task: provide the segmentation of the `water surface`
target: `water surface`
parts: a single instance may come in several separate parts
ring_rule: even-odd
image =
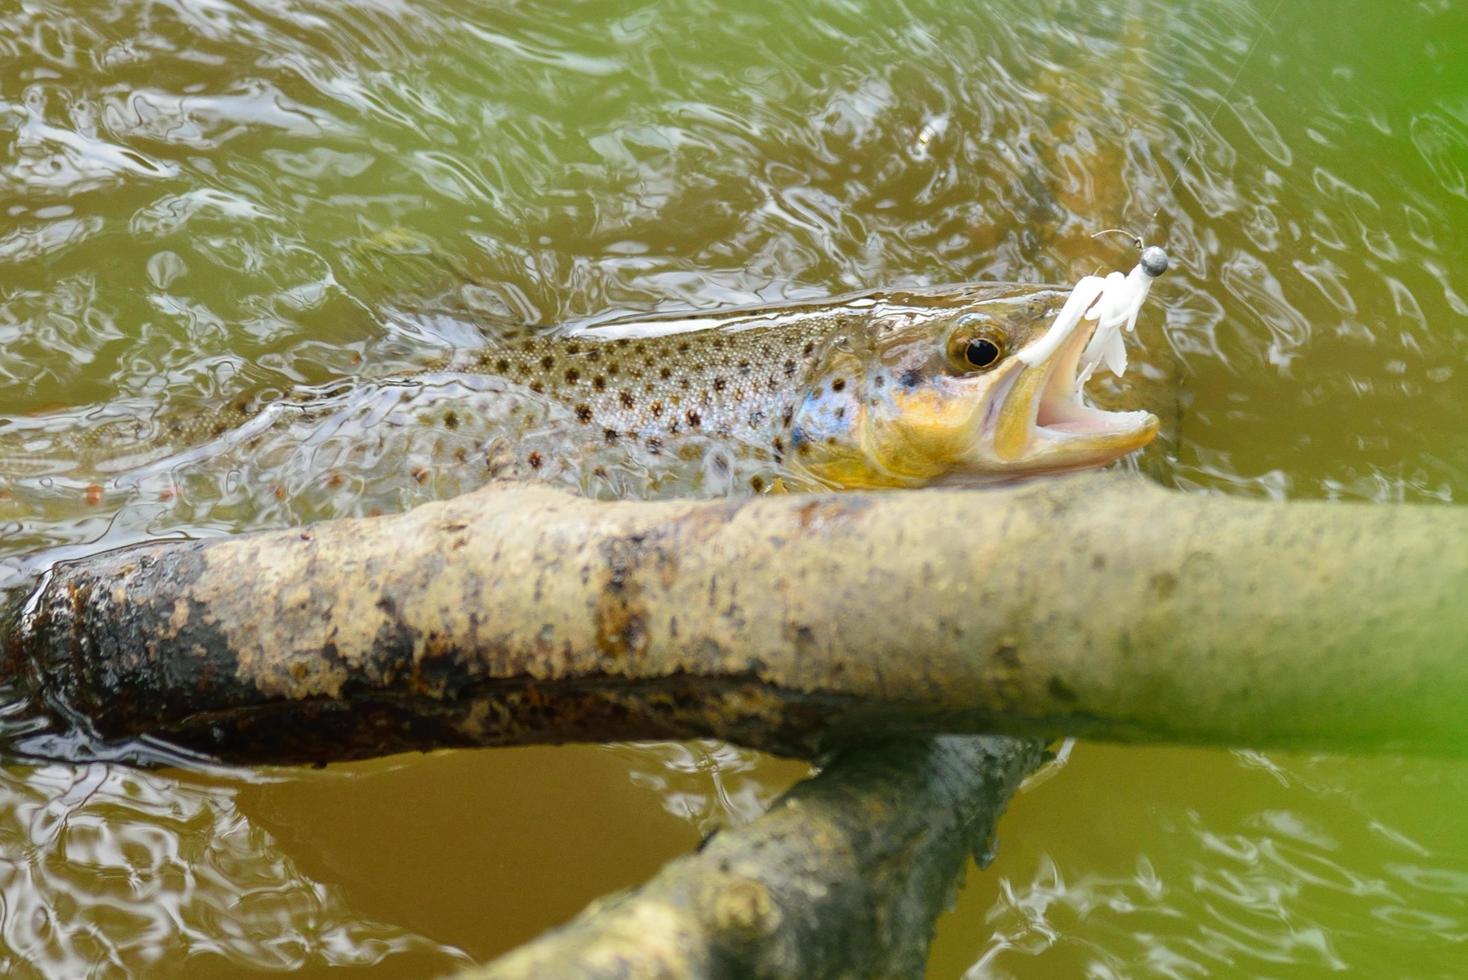
[[[1143,318],[1142,342],[1176,373],[1178,435],[1142,461],[1147,474],[1189,492],[1452,505],[1468,494],[1468,283],[1457,257],[1468,253],[1468,34],[1451,4],[1312,3],[1220,2],[809,3],[759,11],[725,0],[508,4],[197,0],[31,1],[0,8],[0,419],[33,432],[74,432],[253,398],[393,377],[449,345],[633,311],[686,310],[895,285],[991,278],[1057,282],[1131,263],[1123,246],[1088,236],[1119,225],[1166,244],[1175,262]],[[14,973],[167,975],[356,966],[390,976],[441,970],[518,944],[607,890],[639,881],[716,825],[748,821],[804,767],[713,744],[441,753],[311,771],[201,772],[9,763],[0,776],[0,962]],[[940,926],[933,976],[1454,975],[1468,953],[1468,770],[1450,761],[1079,746],[1051,778],[1020,797],[1002,827],[998,860],[971,881]],[[369,487],[396,508],[459,488],[454,474],[421,482],[361,461],[335,484],[329,432],[269,456],[225,442],[144,472],[41,477],[0,486],[0,585],[45,561],[166,534],[221,534],[358,511]]]

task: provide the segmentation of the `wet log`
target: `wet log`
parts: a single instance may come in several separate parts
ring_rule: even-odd
[[[647,883],[627,893],[599,900],[580,916],[484,968],[467,971],[462,980],[649,978],[922,977],[936,918],[951,900],[971,856],[986,864],[995,825],[1019,781],[1041,761],[1038,741],[997,737],[940,737],[898,741],[841,752],[819,775],[796,786],[761,817],[745,827],[718,832],[694,854],[673,861]]]
[[[1122,474],[1091,474],[1000,490],[773,496],[735,501],[595,502],[541,486],[494,487],[400,515],[225,539],[150,544],[59,567],[1,633],[0,672],[54,712],[110,739],[151,734],[229,761],[327,761],[429,747],[711,736],[805,757],[872,734],[993,733],[1268,746],[1369,747],[1462,753],[1468,740],[1468,508],[1265,502],[1174,492]]]

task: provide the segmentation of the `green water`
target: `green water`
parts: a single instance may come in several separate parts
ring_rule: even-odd
[[[0,417],[12,430],[49,435],[402,371],[430,353],[514,327],[821,295],[874,286],[990,278],[1063,282],[1131,258],[1089,232],[1123,225],[1166,244],[1175,261],[1144,315],[1143,342],[1178,365],[1179,435],[1145,460],[1145,471],[1188,492],[1453,504],[1468,486],[1468,26],[1449,3],[1285,2],[1261,34],[1272,0],[992,3],[523,3],[173,0],[65,3],[0,3]],[[492,957],[690,847],[713,826],[749,820],[804,768],[704,744],[443,753],[306,772],[141,772],[111,765],[6,765],[0,772],[0,965],[18,975],[192,975],[355,966],[398,977]],[[1459,975],[1468,961],[1468,766],[1449,761],[1081,746],[1013,805],[994,865],[972,876],[935,943],[933,977]],[[217,534],[354,511],[393,478],[388,507],[455,489],[452,475],[419,483],[358,458],[328,492],[330,430],[263,456],[227,439],[161,467],[0,483],[0,586],[51,560],[170,533]]]

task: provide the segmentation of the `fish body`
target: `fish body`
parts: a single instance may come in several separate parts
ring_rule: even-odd
[[[106,422],[75,433],[31,420],[0,433],[0,478],[39,473],[80,479],[175,463],[178,450],[194,464],[220,447],[269,459],[302,445],[322,480],[356,472],[360,486],[410,475],[419,485],[451,468],[465,474],[454,491],[494,477],[555,477],[601,496],[627,493],[629,478],[676,492],[723,493],[781,485],[798,488],[907,487],[943,482],[982,482],[1101,465],[1147,443],[1158,422],[1149,412],[1103,412],[1086,405],[1077,385],[1078,361],[1095,327],[1082,322],[1058,337],[1052,327],[1070,292],[1056,287],[993,283],[872,291],[829,299],[684,316],[626,317],[583,330],[536,336],[454,353],[428,364],[417,377],[356,383],[267,407],[241,400],[215,411]]]
[[[1106,413],[1083,405],[1076,384],[1079,358],[1092,332],[1088,325],[1050,342],[1057,348],[1037,364],[1025,363],[1020,353],[1040,344],[1068,297],[1068,290],[1014,284],[977,284],[951,287],[864,292],[821,302],[735,310],[709,316],[623,320],[567,337],[526,340],[508,350],[483,350],[451,362],[449,369],[506,378],[567,407],[592,441],[629,442],[653,451],[675,453],[681,439],[714,437],[741,457],[769,461],[814,484],[830,487],[914,486],[949,478],[976,482],[1104,464],[1146,443],[1156,433],[1156,419],[1144,412]]]

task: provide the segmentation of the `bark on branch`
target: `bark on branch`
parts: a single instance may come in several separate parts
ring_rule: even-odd
[[[1260,502],[1176,493],[1121,475],[1094,474],[997,491],[787,496],[716,502],[596,503],[542,487],[493,488],[389,518],[327,522],[303,530],[133,548],[58,568],[3,634],[6,675],[28,679],[36,698],[110,737],[155,734],[232,761],[325,761],[421,747],[710,736],[803,756],[875,733],[991,732],[1266,745],[1367,746],[1462,752],[1468,738],[1468,508]]]
[[[898,741],[841,753],[820,775],[796,786],[762,817],[745,827],[716,834],[695,854],[671,862],[648,883],[630,892],[598,901],[573,922],[540,937],[484,969],[467,971],[463,980],[649,978],[922,977],[935,920],[950,901],[972,853],[983,862],[995,824],[1020,780],[1041,761],[1038,741],[998,737],[941,737]]]

